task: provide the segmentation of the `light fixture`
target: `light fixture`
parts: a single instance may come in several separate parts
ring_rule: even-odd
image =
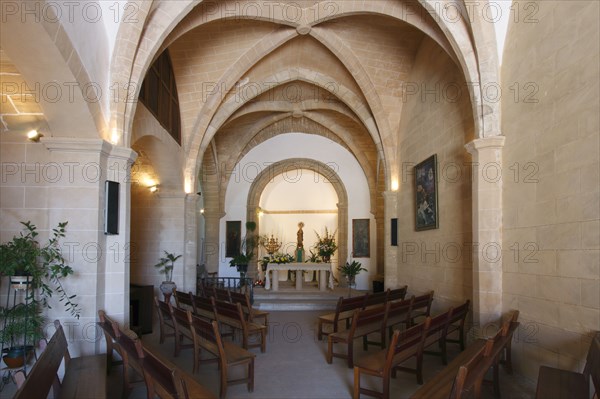
[[[397,179],[393,179],[391,185],[392,192],[393,191],[398,191],[399,187],[399,183]]]
[[[44,136],[36,130],[34,129],[28,132],[27,135],[28,140],[32,141],[33,142],[39,142],[40,138]]]
[[[201,210],[200,208],[200,213],[203,214],[204,214],[205,210],[203,207]]]
[[[120,137],[118,130],[115,127],[112,131],[110,140],[113,145],[117,145],[119,143]]]
[[[153,193],[157,192],[158,190],[158,185],[153,185],[149,187],[150,192]]]

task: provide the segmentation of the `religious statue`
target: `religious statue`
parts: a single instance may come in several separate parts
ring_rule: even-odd
[[[299,229],[297,233],[297,248],[299,249],[303,249],[303,232],[302,228],[304,227],[304,223],[303,222],[299,222],[298,225]]]

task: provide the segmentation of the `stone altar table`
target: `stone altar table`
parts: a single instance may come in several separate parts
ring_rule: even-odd
[[[302,271],[319,271],[319,287],[320,291],[325,291],[327,287],[333,289],[333,272],[331,263],[310,263],[292,262],[294,263],[277,264],[273,263],[269,263],[265,272],[265,289],[267,290],[271,289],[271,280],[269,276],[269,272],[272,271],[273,275],[272,280],[272,291],[279,291],[279,277],[278,275],[279,271],[288,270],[296,270],[296,290],[302,290]],[[327,271],[331,272],[327,280]]]

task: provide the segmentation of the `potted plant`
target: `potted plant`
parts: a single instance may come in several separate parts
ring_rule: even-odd
[[[164,252],[165,256],[160,258],[159,262],[153,266],[159,269],[159,273],[164,274],[166,279],[166,280],[161,283],[160,288],[161,292],[167,297],[167,296],[172,294],[173,290],[176,289],[176,285],[173,281],[173,271],[175,262],[183,255],[176,255],[165,250]]]
[[[246,222],[246,233],[243,239],[242,239],[239,253],[230,260],[230,267],[236,267],[237,270],[242,278],[245,277],[245,273],[247,272],[248,265],[254,257],[254,252],[258,245],[258,238],[254,236],[253,232],[256,230],[256,222]]]
[[[315,231],[317,238],[317,242],[314,247],[317,253],[322,259],[324,263],[329,263],[331,259],[337,249],[337,244],[335,240],[335,235],[337,231],[330,235],[326,226],[325,231],[325,235],[321,236]]]
[[[348,263],[347,261],[345,265],[338,266],[338,270],[340,271],[341,275],[345,277],[348,283],[349,291],[349,295],[350,297],[351,289],[352,285],[354,285],[356,276],[362,271],[367,271],[367,269],[363,268],[361,263],[353,259],[352,263]]]
[[[42,328],[45,320],[42,314],[44,308],[51,308],[48,301],[54,292],[59,294],[59,299],[72,316],[78,319],[80,315],[80,307],[71,300],[77,295],[68,295],[62,284],[62,279],[74,273],[73,269],[67,265],[58,241],[65,236],[67,222],[59,223],[57,227],[53,229],[48,242],[42,245],[38,241],[38,233],[35,225],[28,221],[20,223],[24,226],[24,231],[7,242],[0,245],[0,277],[6,276],[10,277],[10,283],[15,292],[13,305],[0,309],[0,324],[3,328],[0,332],[0,341],[3,350],[7,348],[8,356],[13,355],[17,356],[16,364],[8,358],[4,362],[13,366],[17,364],[22,365],[25,359],[25,355],[43,336]],[[16,303],[17,291],[24,291],[22,295],[24,302]]]

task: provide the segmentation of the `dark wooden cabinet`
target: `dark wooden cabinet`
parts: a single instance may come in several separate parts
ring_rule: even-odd
[[[153,285],[140,285],[130,284],[130,328],[139,335],[144,334],[151,334],[153,330],[153,303],[154,289]]]

